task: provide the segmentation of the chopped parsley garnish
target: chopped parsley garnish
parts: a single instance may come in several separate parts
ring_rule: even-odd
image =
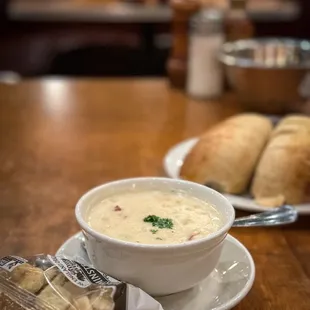
[[[166,218],[161,218],[155,215],[150,215],[144,218],[144,222],[152,223],[152,226],[157,227],[161,229],[165,228],[170,229],[174,228],[173,227],[173,224],[172,219]]]
[[[164,239],[158,237],[155,239],[159,240],[163,240]]]
[[[150,232],[151,230],[152,234],[156,234],[158,231],[158,229],[151,229]]]

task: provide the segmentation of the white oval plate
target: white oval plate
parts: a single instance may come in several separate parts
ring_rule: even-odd
[[[227,234],[219,262],[217,266],[208,278],[195,287],[186,291],[168,296],[157,298],[165,310],[226,310],[231,309],[239,303],[249,292],[253,284],[255,277],[255,266],[251,255],[245,247],[238,240]],[[62,256],[73,259],[78,260],[83,263],[90,264],[88,257],[82,245],[82,233],[80,232],[67,240],[59,249],[56,254]]]
[[[199,138],[191,138],[180,143],[172,147],[167,153],[164,159],[163,165],[166,173],[169,177],[174,178],[179,178],[179,173],[185,157],[197,142]],[[252,198],[245,196],[232,195],[228,194],[224,194],[235,208],[246,211],[253,212],[257,212],[270,211],[270,208],[262,206],[256,203]],[[304,215],[310,214],[310,204],[299,204],[294,206],[297,210],[299,214]]]

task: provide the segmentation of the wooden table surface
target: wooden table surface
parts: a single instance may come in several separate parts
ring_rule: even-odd
[[[77,81],[59,80],[33,80],[14,85],[0,85],[0,234],[2,238],[0,245],[0,255],[12,254],[29,255],[40,253],[54,253],[63,241],[79,230],[74,217],[75,204],[81,195],[93,186],[115,179],[139,176],[154,176],[163,175],[162,160],[167,150],[174,144],[182,140],[196,135],[222,119],[239,111],[237,104],[229,97],[219,102],[194,102],[177,92],[170,90],[163,80],[81,80]],[[256,263],[256,280],[251,292],[235,309],[241,310],[258,309],[267,309],[310,310],[310,218],[304,217],[295,225],[285,228],[263,229],[233,229],[232,234],[248,247]]]

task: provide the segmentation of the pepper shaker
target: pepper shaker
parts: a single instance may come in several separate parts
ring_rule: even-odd
[[[188,28],[190,17],[198,10],[200,5],[197,0],[172,0],[171,4],[173,12],[172,31],[173,39],[173,43],[171,53],[167,64],[168,78],[170,82],[170,85],[177,88],[184,89],[186,84],[187,72],[188,39],[189,33],[188,34],[189,29]]]
[[[247,0],[230,0],[230,6],[225,23],[226,41],[234,41],[242,39],[246,39],[250,38],[254,36],[254,26],[251,20],[249,19],[247,11]]]

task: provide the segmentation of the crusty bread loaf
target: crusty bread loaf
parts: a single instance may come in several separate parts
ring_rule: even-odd
[[[259,157],[264,147],[268,140],[272,130],[272,123],[268,118],[257,114],[241,114],[230,118],[213,127],[201,136],[198,142],[186,157],[180,172],[180,177],[192,181],[210,186],[222,192],[237,194],[244,192],[248,186]]]
[[[252,185],[251,191],[256,201],[260,204],[267,206],[277,206],[284,203],[295,204],[305,202],[305,198],[307,194],[307,189],[310,184],[310,117],[294,115],[285,118],[280,122],[273,132],[270,140],[265,150],[262,155],[256,170]]]

